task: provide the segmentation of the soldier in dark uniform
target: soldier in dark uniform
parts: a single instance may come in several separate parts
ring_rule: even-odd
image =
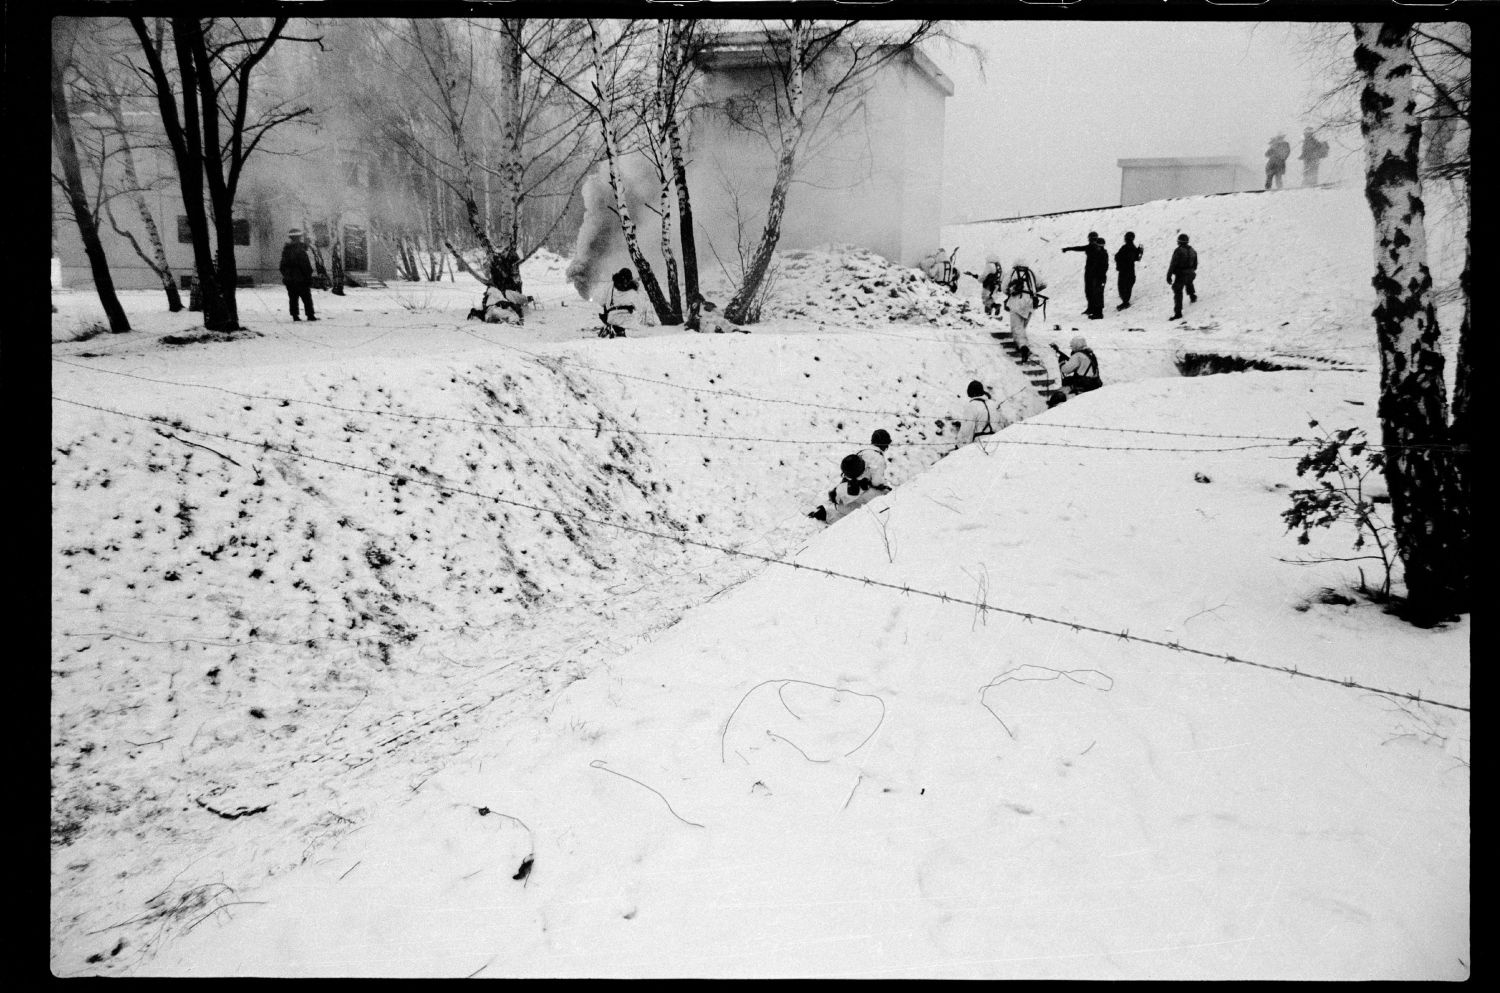
[[[1117,274],[1117,282],[1120,302],[1116,310],[1123,310],[1130,306],[1131,296],[1136,279],[1135,272],[1135,265],[1142,258],[1143,248],[1134,242],[1134,232],[1127,232],[1124,236],[1124,242],[1114,255]]]
[[[1174,312],[1172,319],[1182,319],[1182,298],[1185,291],[1192,303],[1197,301],[1195,282],[1198,259],[1196,251],[1189,243],[1189,236],[1184,233],[1178,235],[1178,243],[1170,262],[1167,280],[1173,287],[1174,297]]]
[[[1313,128],[1309,127],[1304,130],[1303,141],[1299,158],[1303,164],[1303,186],[1314,186],[1318,184],[1318,174],[1321,161],[1328,155],[1328,145],[1316,138]]]
[[[313,267],[301,229],[294,228],[289,231],[289,240],[283,249],[279,269],[288,294],[290,315],[293,321],[299,321],[299,300],[305,309],[308,321],[316,321],[311,294]]]
[[[1282,189],[1287,160],[1291,153],[1291,148],[1284,134],[1278,134],[1271,139],[1265,154],[1266,159],[1265,190],[1271,190],[1274,184],[1277,189]]]
[[[1089,232],[1087,245],[1064,247],[1062,252],[1079,251],[1086,253],[1084,277],[1087,307],[1084,313],[1091,319],[1102,319],[1104,291],[1109,265],[1109,254],[1102,238],[1095,232]]]

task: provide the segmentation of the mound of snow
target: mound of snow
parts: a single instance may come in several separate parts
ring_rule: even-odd
[[[914,323],[945,327],[969,327],[989,324],[973,300],[961,297],[932,281],[917,269],[896,264],[871,251],[850,246],[831,246],[814,250],[795,250],[776,253],[767,302],[762,313],[762,320],[803,319],[838,325]],[[708,287],[710,296],[717,291],[726,303],[730,294],[723,279]]]

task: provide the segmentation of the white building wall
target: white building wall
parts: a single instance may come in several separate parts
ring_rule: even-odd
[[[893,260],[910,263],[938,246],[941,200],[944,94],[907,65],[893,65],[875,77],[859,109],[836,126],[825,126],[798,160],[778,247],[783,250],[847,243],[867,248]],[[707,116],[695,122],[691,133],[689,179],[702,258],[711,266],[714,251],[726,259],[734,253],[736,196],[743,226],[741,236],[752,245],[759,235],[776,169],[777,152],[761,138]],[[705,75],[706,97],[719,100],[764,78],[748,68]]]
[[[1122,165],[1120,204],[1129,205],[1165,198],[1233,192],[1259,188],[1253,173],[1241,164],[1231,162],[1210,164],[1164,159],[1157,163]]]

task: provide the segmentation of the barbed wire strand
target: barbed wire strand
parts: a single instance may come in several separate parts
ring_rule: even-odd
[[[327,464],[457,494],[461,494],[543,514],[566,517],[655,539],[699,547],[810,573],[814,573],[951,604],[1012,616],[1031,622],[1041,622],[1118,639],[1289,675],[1470,713],[1469,707],[1424,698],[1420,695],[1364,685],[1349,678],[1340,679],[1302,671],[1296,667],[1257,662],[1228,654],[1194,648],[1177,641],[1165,641],[1026,611],[912,587],[741,550],[678,535],[671,535],[616,521],[603,520],[572,511],[552,509],[460,487],[380,469],[329,459],[262,441],[251,441],[174,424],[176,429],[298,459]],[[162,423],[159,419],[53,396],[55,401],[147,423]]]
[[[676,438],[810,446],[839,446],[859,443],[848,439],[804,439],[663,431],[635,428],[605,428],[602,423],[574,424],[551,422],[517,422],[480,420],[446,415],[415,414],[325,403],[320,401],[266,394],[248,393],[210,384],[190,383],[88,366],[53,357],[53,362],[90,371],[158,384],[215,391],[242,398],[274,402],[282,405],[299,404],[337,411],[421,422],[441,422],[511,430],[567,431],[630,436]],[[1069,429],[1232,440],[1260,440],[1288,445],[1305,440],[1301,437],[1201,432],[1181,432],[1165,430],[1050,423],[1022,419],[1010,423],[1007,427]],[[1268,444],[1213,448],[1208,447],[1108,446],[1068,442],[1026,441],[986,436],[1002,443],[1101,450],[1220,453],[1279,446]],[[1451,450],[1467,454],[1468,448],[1443,444],[1395,445],[1365,444],[1370,450],[1405,449]],[[955,442],[945,441],[892,441],[893,447],[951,447]],[[993,400],[997,407],[1032,390],[1026,386]],[[771,398],[757,398],[770,403],[785,402]],[[911,410],[902,417],[923,416]],[[937,418],[949,423],[954,418]]]

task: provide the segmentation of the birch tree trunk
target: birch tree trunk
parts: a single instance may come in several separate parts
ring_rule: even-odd
[[[668,71],[672,61],[670,56],[671,28],[669,22],[658,23],[658,71],[654,96],[654,103],[661,141],[654,153],[660,182],[659,209],[661,223],[660,240],[667,283],[666,299],[670,320],[662,320],[664,324],[682,324],[682,301],[676,256],[672,246],[672,209],[674,172],[670,164],[670,151],[665,135],[665,120],[672,101],[671,91],[675,86],[675,81]]]
[[[62,65],[54,51],[51,66],[51,108],[53,120],[53,142],[63,173],[64,184],[90,266],[95,287],[113,333],[129,332],[131,326],[116,293],[104,250],[98,234],[97,221],[88,203],[68,107]]]
[[[150,259],[132,237],[128,235],[137,252],[160,279],[167,299],[170,313],[178,313],[184,308],[154,217],[143,194],[118,94],[111,92],[108,109],[118,132],[122,166],[127,186],[130,191],[146,232],[151,251]]]
[[[1438,322],[1431,297],[1421,184],[1418,174],[1420,134],[1413,84],[1414,59],[1410,48],[1411,23],[1354,23],[1355,63],[1363,83],[1360,99],[1366,158],[1366,195],[1375,223],[1375,326],[1381,361],[1380,419],[1397,548],[1404,565],[1408,609],[1413,620],[1428,624],[1468,609],[1469,565],[1465,554],[1469,527],[1459,480],[1462,456],[1452,451]]]
[[[797,20],[792,22],[790,36],[790,77],[787,96],[790,119],[783,127],[781,151],[761,239],[744,276],[742,284],[726,308],[725,317],[733,323],[747,323],[759,317],[756,299],[778,242],[797,151],[804,130],[804,59],[811,22]]]
[[[678,119],[677,88],[684,67],[682,46],[686,27],[683,21],[668,21],[665,54],[668,60],[665,73],[671,84],[667,104],[663,109],[663,125],[674,185],[676,189],[684,287],[687,307],[686,326],[694,330],[699,329],[702,299],[699,287],[694,225]]]
[[[521,290],[517,266],[507,264],[489,236],[488,219],[481,213],[480,194],[474,179],[475,167],[473,151],[464,132],[464,117],[453,96],[459,82],[451,67],[459,63],[442,21],[433,21],[438,50],[436,59],[428,58],[429,69],[437,83],[444,116],[450,139],[459,160],[460,197],[467,225],[485,255],[485,273],[481,274],[466,265],[462,268],[486,286],[493,286],[503,291]]]
[[[523,170],[522,155],[522,100],[521,91],[522,57],[521,39],[525,19],[505,19],[503,23],[501,54],[503,119],[501,172],[504,182],[500,235],[502,242],[501,261],[517,291],[522,290],[520,267],[520,232]]]
[[[615,197],[616,207],[628,253],[639,276],[642,288],[662,323],[674,323],[669,320],[671,311],[649,262],[640,251],[637,231],[618,172],[619,158],[617,139],[613,121],[613,87],[604,86],[605,69],[595,21],[588,18],[587,23],[589,31],[595,74],[592,85],[603,130],[609,183]]]

